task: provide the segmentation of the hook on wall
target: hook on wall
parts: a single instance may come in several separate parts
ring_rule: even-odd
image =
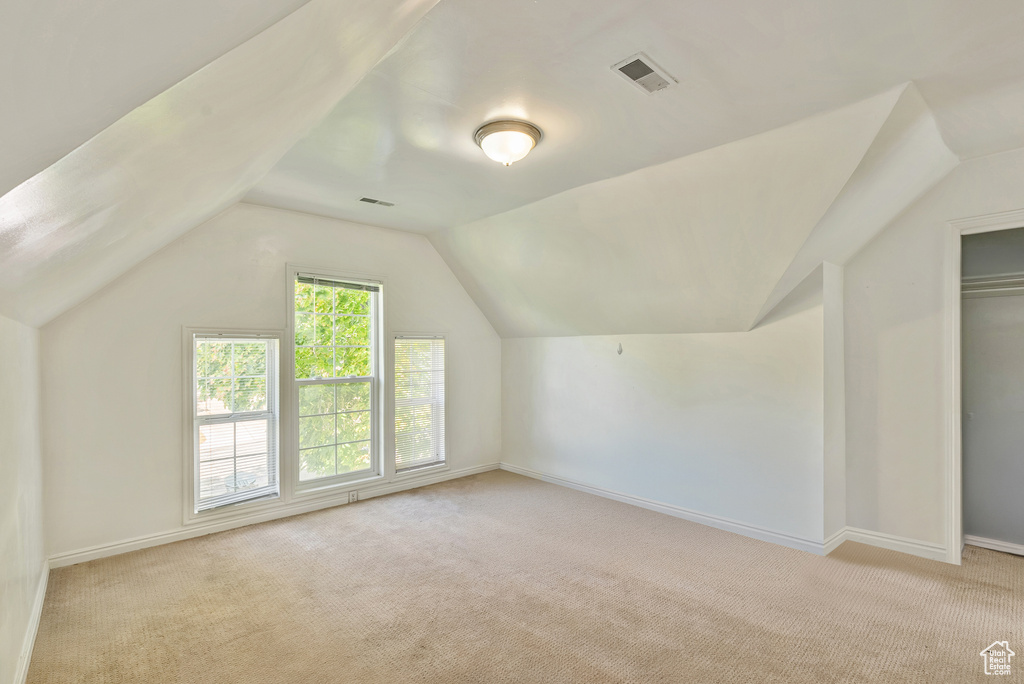
[[[623,349],[621,343],[619,343],[617,349],[617,354],[620,355],[623,353]]]

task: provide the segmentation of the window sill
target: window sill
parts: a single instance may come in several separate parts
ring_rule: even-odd
[[[225,521],[246,517],[266,511],[278,508],[283,504],[283,498],[280,493],[274,495],[268,495],[257,498],[208,509],[197,512],[187,511],[183,521],[185,526]]]
[[[399,471],[395,473],[392,479],[394,481],[404,480],[422,475],[447,471],[451,468],[446,460],[444,462],[414,467],[407,470]]]
[[[425,466],[394,474],[390,478],[380,474],[370,475],[354,480],[316,485],[295,491],[287,500],[281,495],[236,503],[195,514],[186,515],[183,522],[185,527],[205,526],[226,523],[248,524],[348,503],[349,492],[359,491],[361,500],[414,487],[417,480],[425,480],[422,486],[430,485],[441,474],[451,470],[450,463],[445,463]]]
[[[328,497],[333,495],[345,493],[363,487],[380,484],[386,482],[384,475],[375,473],[366,475],[357,479],[349,479],[340,481],[321,483],[314,481],[299,484],[291,498],[292,501],[304,501]]]

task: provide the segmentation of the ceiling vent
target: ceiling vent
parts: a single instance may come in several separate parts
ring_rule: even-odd
[[[678,83],[678,81],[662,69],[645,54],[641,52],[634,55],[611,67],[626,79],[640,89],[649,94],[665,89],[673,83]]]
[[[366,197],[362,197],[359,201],[371,204],[375,204],[387,207],[392,207],[396,205],[394,203],[381,200],[373,198]]]

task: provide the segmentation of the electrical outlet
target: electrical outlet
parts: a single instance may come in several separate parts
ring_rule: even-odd
[[[349,503],[353,503],[358,501],[358,492],[356,491],[351,491],[348,495],[348,501]]]

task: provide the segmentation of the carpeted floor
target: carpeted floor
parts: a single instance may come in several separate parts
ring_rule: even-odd
[[[1007,640],[1020,655],[1007,682],[1022,679],[1024,668],[1024,559],[968,546],[961,568],[848,542],[826,559],[503,472],[491,472],[422,489],[55,570],[52,574],[28,679],[29,683],[195,683],[444,682],[463,683],[634,682],[986,682],[980,651],[995,640]]]

